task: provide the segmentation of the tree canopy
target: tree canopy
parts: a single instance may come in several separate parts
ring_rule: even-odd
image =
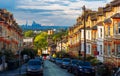
[[[36,36],[34,40],[34,44],[36,48],[41,50],[46,48],[48,43],[47,42],[47,32],[42,32]]]
[[[31,30],[24,32],[24,36],[27,37],[34,37],[34,32]]]
[[[52,35],[52,38],[55,42],[57,40],[61,40],[62,36],[67,36],[68,34],[68,30],[60,30],[60,31]]]

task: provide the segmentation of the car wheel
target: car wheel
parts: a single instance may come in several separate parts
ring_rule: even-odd
[[[41,73],[40,76],[43,76],[43,73]]]
[[[120,72],[118,72],[116,76],[120,76]]]
[[[69,71],[71,70],[67,69],[68,72],[71,72]]]
[[[78,76],[78,73],[75,69],[74,74],[76,76]]]
[[[70,73],[73,71],[69,70]]]

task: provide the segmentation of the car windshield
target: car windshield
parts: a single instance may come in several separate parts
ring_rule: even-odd
[[[81,66],[83,66],[83,62],[79,61],[78,65],[79,64]]]
[[[70,59],[63,59],[64,62],[70,62]]]
[[[84,66],[90,66],[92,65],[88,62],[83,63]]]
[[[76,60],[72,60],[73,65],[74,64],[77,64],[78,61]]]
[[[60,60],[62,59],[58,59],[56,60]]]
[[[39,61],[30,61],[29,60],[28,65],[41,65],[41,62]]]

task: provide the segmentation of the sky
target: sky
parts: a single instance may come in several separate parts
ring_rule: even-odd
[[[14,17],[15,18],[17,23],[20,25],[26,24],[26,21],[29,25],[30,24],[34,21],[35,21],[40,24],[43,25],[50,25],[67,26],[71,26],[75,24],[76,22],[77,16],[78,18],[81,14],[82,12],[82,8],[84,4],[88,9],[97,10],[99,6],[100,7],[104,7],[106,4],[111,2],[113,0],[0,0],[0,8],[4,8],[8,10],[9,12],[13,13]]]

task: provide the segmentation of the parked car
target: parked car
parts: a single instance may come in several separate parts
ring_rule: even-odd
[[[27,75],[41,75],[42,76],[43,74],[43,67],[41,61],[36,59],[32,59],[28,61],[26,71]]]
[[[61,65],[62,63],[62,59],[60,58],[56,58],[55,61],[56,64]]]
[[[69,58],[63,58],[62,61],[61,68],[67,68],[69,66],[71,59]]]
[[[93,66],[91,66],[90,62],[86,62],[80,61],[79,62],[77,65],[77,66],[74,67],[74,69],[73,73],[77,76],[95,76],[95,70]]]
[[[40,61],[44,67],[44,60],[40,57],[35,57],[35,59]]]
[[[79,60],[73,59],[72,59],[67,69],[68,72],[73,72],[75,66],[78,64]]]
[[[115,76],[120,76],[120,67],[119,67],[114,75]]]
[[[50,57],[50,61],[52,62],[56,62],[55,61],[56,58]]]

